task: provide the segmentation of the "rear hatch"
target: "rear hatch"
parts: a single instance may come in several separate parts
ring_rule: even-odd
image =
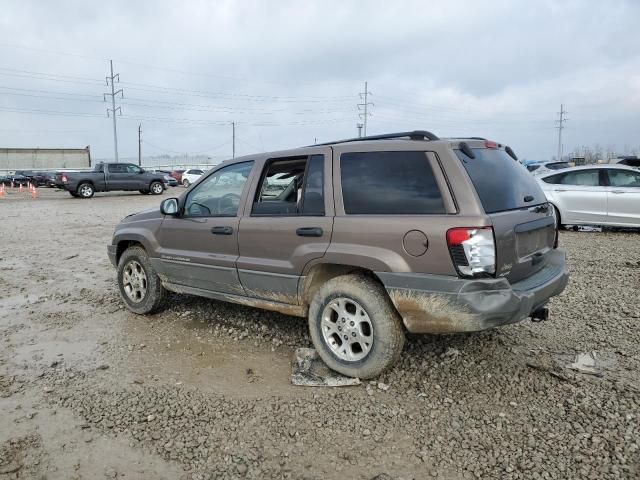
[[[471,158],[460,150],[454,150],[470,177],[485,211],[492,221],[496,245],[496,277],[506,277],[512,284],[534,274],[546,266],[548,254],[554,247],[556,233],[554,223],[553,210],[547,202],[545,195],[535,179],[522,164],[510,156],[501,148],[472,148],[475,158]]]

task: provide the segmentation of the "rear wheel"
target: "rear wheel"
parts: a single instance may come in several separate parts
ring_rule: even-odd
[[[82,198],[90,198],[94,195],[95,191],[95,190],[92,184],[88,183],[83,183],[78,186],[76,193],[76,194]]]
[[[163,193],[164,189],[163,183],[155,181],[157,182],[152,182],[150,186],[150,190],[153,195],[159,195]]]
[[[157,312],[163,308],[167,296],[167,292],[162,285],[160,279],[153,268],[144,249],[136,246],[128,248],[122,255],[118,263],[117,277],[120,294],[128,309],[137,314],[147,314]]]
[[[345,275],[331,279],[322,286],[314,297],[309,310],[309,325],[312,341],[321,358],[332,369],[346,375],[365,379],[375,377],[393,365],[398,359],[402,351],[405,339],[401,319],[390,300],[384,288],[376,282],[362,275]]]
[[[190,183],[188,179],[184,179],[182,182],[183,186],[186,188],[188,188],[190,185]]]

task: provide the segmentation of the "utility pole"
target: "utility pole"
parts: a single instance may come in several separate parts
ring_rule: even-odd
[[[235,122],[232,122],[232,158],[235,158]]]
[[[560,112],[558,112],[559,120],[556,120],[558,131],[558,152],[557,161],[561,161],[563,152],[562,137],[562,130],[565,128],[564,123],[568,120],[566,117],[567,112],[564,108],[563,104],[561,104]]]
[[[113,61],[110,59],[110,71],[111,75],[106,77],[107,86],[111,86],[111,93],[103,93],[103,98],[106,103],[106,95],[111,97],[112,108],[107,108],[107,115],[109,118],[109,112],[111,112],[113,119],[114,150],[115,154],[115,162],[118,163],[118,149],[117,134],[116,113],[122,114],[121,106],[116,108],[115,101],[116,95],[121,94],[121,98],[123,98],[123,90],[121,89],[115,92],[115,81],[119,82],[119,74],[113,74]]]
[[[358,138],[361,138],[362,136],[362,132],[363,124],[361,123],[357,123],[358,133]]]
[[[359,113],[359,117],[363,119],[363,125],[364,135],[366,138],[367,132],[367,118],[372,115],[368,110],[368,106],[374,106],[374,104],[368,101],[368,95],[372,95],[372,93],[368,91],[368,83],[369,82],[365,81],[364,88],[364,92],[359,93],[360,97],[363,102],[357,105],[359,110],[363,110],[363,113]]]
[[[140,167],[141,165],[141,124],[139,124],[138,133],[138,163]]]

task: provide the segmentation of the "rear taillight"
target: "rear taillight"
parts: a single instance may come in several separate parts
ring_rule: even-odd
[[[62,175],[61,179],[63,183],[67,183],[68,182],[68,178],[64,175]]]
[[[454,228],[447,231],[447,242],[452,259],[460,275],[468,277],[484,277],[494,275],[496,270],[496,257],[494,236],[492,227],[465,227],[463,228]]]
[[[491,149],[495,149],[499,148],[499,144],[497,142],[489,140],[485,140],[485,148]]]

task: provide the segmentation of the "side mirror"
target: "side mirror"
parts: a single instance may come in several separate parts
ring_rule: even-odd
[[[169,198],[162,201],[160,205],[160,210],[163,215],[177,216],[179,211],[178,202],[178,198]]]

